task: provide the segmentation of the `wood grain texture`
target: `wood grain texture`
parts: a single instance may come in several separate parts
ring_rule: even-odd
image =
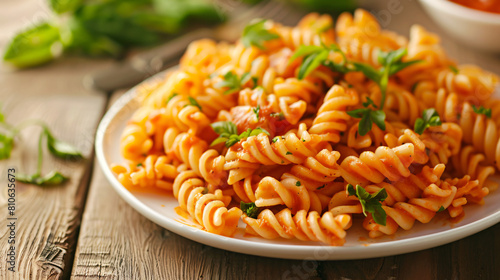
[[[17,225],[16,246],[17,260],[16,267],[18,272],[12,273],[7,271],[5,262],[0,262],[0,279],[58,279],[69,273],[66,268],[71,267],[82,211],[86,197],[93,154],[94,132],[105,107],[106,97],[99,93],[89,92],[83,88],[82,79],[83,75],[100,64],[79,59],[68,59],[39,69],[10,73],[0,76],[0,96],[8,123],[15,124],[27,119],[39,119],[47,123],[55,136],[74,145],[83,152],[87,160],[77,161],[67,161],[55,159],[45,150],[42,175],[55,169],[72,178],[61,186],[45,187],[17,183],[16,193],[17,203],[16,207]],[[36,170],[37,156],[37,142],[41,129],[37,127],[31,127],[24,130],[20,137],[16,139],[16,144],[10,159],[0,162],[1,175],[0,218],[2,226],[0,228],[0,255],[5,256],[8,248],[6,223],[7,213],[7,168],[15,168],[17,173],[33,174]]]
[[[7,270],[5,258],[8,249],[7,236],[7,168],[15,168],[17,173],[33,174],[36,170],[37,156],[37,142],[41,129],[37,127],[26,128],[15,141],[15,147],[10,159],[0,162],[0,251],[2,258],[0,265],[0,279],[59,279],[68,277],[70,272],[81,218],[88,188],[88,181],[92,165],[94,136],[96,126],[104,111],[107,99],[104,95],[85,89],[82,82],[84,75],[98,68],[108,66],[111,61],[100,61],[75,58],[65,58],[38,68],[20,71],[7,71],[3,64],[0,70],[0,97],[2,110],[5,114],[7,122],[15,125],[26,119],[38,119],[46,122],[55,136],[74,145],[82,152],[86,159],[81,161],[66,161],[55,159],[45,150],[42,175],[54,169],[72,178],[61,186],[42,187],[17,183],[16,194],[16,248],[17,260],[15,274]],[[18,30],[29,27],[38,22],[51,16],[46,1],[31,0],[1,1],[0,16],[0,51],[4,49],[7,42]]]

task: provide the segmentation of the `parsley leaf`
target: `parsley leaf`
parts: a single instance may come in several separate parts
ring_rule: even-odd
[[[190,105],[194,106],[199,108],[200,111],[202,111],[202,107],[201,106],[197,101],[196,99],[190,96],[188,96],[188,98]]]
[[[49,151],[55,156],[64,159],[79,159],[83,158],[82,154],[74,147],[68,143],[65,142],[57,139],[53,137],[52,133],[50,132],[48,128],[45,128],[44,131],[47,137],[47,146]]]
[[[422,135],[425,130],[426,129],[431,126],[438,126],[442,124],[440,118],[439,114],[437,112],[434,108],[430,108],[425,110],[424,110],[422,114],[422,118],[418,118],[415,122],[414,127],[414,131],[419,134]]]
[[[266,48],[262,45],[265,41],[269,41],[275,39],[279,39],[280,37],[277,33],[272,33],[265,28],[265,24],[266,20],[261,20],[248,25],[244,28],[241,40],[244,46],[248,48],[252,45],[257,47],[263,50]]]
[[[404,62],[401,60],[407,53],[406,49],[402,48],[394,51],[384,52],[379,52],[378,61],[383,66],[379,69],[376,69],[369,64],[357,62],[352,62],[353,67],[353,71],[360,71],[368,78],[378,84],[382,97],[379,106],[376,106],[371,98],[367,98],[367,101],[361,104],[366,108],[349,111],[348,114],[355,118],[361,118],[358,131],[361,136],[363,136],[371,130],[373,121],[380,129],[385,130],[385,113],[382,111],[385,103],[387,86],[390,76],[413,64],[420,62],[420,60],[415,60]],[[373,106],[376,110],[369,109],[369,106]]]
[[[271,112],[270,117],[278,118],[279,121],[280,119],[280,121],[285,119],[284,113],[282,112],[278,112],[280,113],[272,113]]]
[[[211,143],[211,147],[220,143],[225,143],[225,146],[228,148],[239,142],[239,141],[249,137],[259,135],[260,133],[264,133],[270,136],[269,132],[264,129],[259,127],[254,129],[249,128],[245,131],[238,135],[237,128],[235,124],[229,121],[224,121],[220,122],[212,123],[211,125],[213,129],[220,136]]]
[[[17,178],[18,181],[25,183],[39,185],[57,185],[62,183],[69,179],[67,177],[56,171],[51,171],[51,172],[44,176],[40,176],[38,173],[33,175],[18,174],[16,178]]]
[[[252,109],[253,112],[256,116],[257,121],[259,121],[259,115],[260,109],[260,105],[257,105],[257,107]]]
[[[482,114],[486,116],[487,118],[491,118],[492,111],[490,110],[492,109],[487,109],[482,106],[477,107],[474,105],[472,105],[473,109],[476,114]]]
[[[240,207],[241,209],[248,217],[256,219],[258,216],[258,215],[262,210],[262,209],[256,206],[254,202],[248,203],[241,201],[240,203]]]
[[[376,193],[372,194],[368,193],[364,188],[357,184],[355,189],[352,184],[348,184],[347,189],[349,196],[353,195],[358,198],[361,204],[363,210],[363,214],[367,217],[367,212],[372,214],[374,221],[378,224],[385,226],[386,224],[386,219],[387,215],[383,208],[381,203],[387,198],[387,193],[384,187]]]
[[[442,205],[437,211],[436,213],[438,213],[444,211],[445,209]]]
[[[166,102],[167,105],[172,99],[173,98],[179,94],[176,93],[172,93],[174,94],[171,94],[168,98]]]
[[[324,45],[322,46],[303,46],[299,47],[295,53],[290,57],[289,63],[300,57],[303,57],[303,61],[299,68],[298,79],[302,79],[309,75],[314,70],[321,65],[325,65],[333,70],[338,72],[345,73],[349,71],[345,66],[346,60],[345,54],[335,45],[333,44],[328,47]],[[328,60],[328,56],[331,51],[341,53],[344,59],[342,63],[338,64]]]
[[[223,76],[224,79],[216,84],[215,85],[216,88],[228,88],[223,94],[225,95],[234,93],[242,89],[245,84],[249,81],[252,80],[253,85],[252,89],[258,86],[258,78],[256,77],[252,77],[250,73],[249,72],[245,72],[241,77],[241,79],[234,73],[230,71]]]
[[[457,67],[453,65],[450,65],[448,66],[449,68],[454,74],[458,74],[459,72],[458,68]]]
[[[2,159],[6,159],[10,158],[11,152],[13,148],[13,141],[14,141],[13,137],[7,134],[0,134],[0,160]]]
[[[359,109],[352,110],[347,112],[347,114],[354,118],[361,118],[361,119],[358,125],[358,131],[359,135],[363,136],[367,134],[372,128],[372,123],[375,123],[380,129],[385,131],[386,127],[385,122],[385,112],[381,110],[373,110],[369,108],[363,108]],[[367,101],[362,104],[367,107],[371,105],[377,108],[373,103],[373,101],[369,98],[367,98]]]
[[[228,88],[224,93],[224,95],[231,94],[236,92],[240,90],[242,82],[241,83],[240,79],[235,73],[231,72],[227,72],[224,76],[224,80],[219,82],[214,86],[217,88]]]

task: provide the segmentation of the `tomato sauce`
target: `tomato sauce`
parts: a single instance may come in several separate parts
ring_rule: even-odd
[[[500,0],[450,0],[450,1],[466,7],[486,12],[495,13],[500,14]]]

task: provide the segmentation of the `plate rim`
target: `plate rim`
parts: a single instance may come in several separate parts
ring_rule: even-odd
[[[188,226],[162,215],[141,201],[121,184],[111,170],[105,156],[104,145],[105,134],[114,118],[131,102],[137,97],[137,88],[151,79],[166,72],[162,72],[130,89],[115,101],[107,111],[100,122],[96,134],[95,153],[100,166],[106,178],[118,195],[123,199],[133,208],[149,220],[166,229],[196,242],[221,249],[244,254],[275,258],[303,260],[342,260],[363,259],[390,256],[419,251],[447,244],[469,236],[488,228],[500,222],[500,210],[494,213],[470,223],[435,233],[398,240],[376,243],[371,243],[367,246],[298,245],[261,243],[250,240],[237,239],[218,235]]]

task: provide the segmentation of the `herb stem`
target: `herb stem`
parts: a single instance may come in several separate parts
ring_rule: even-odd
[[[13,136],[17,136],[20,132],[22,130],[27,127],[32,126],[41,126],[45,132],[48,128],[46,124],[42,121],[35,119],[29,119],[24,121],[15,126],[10,126],[13,128],[11,128]]]

